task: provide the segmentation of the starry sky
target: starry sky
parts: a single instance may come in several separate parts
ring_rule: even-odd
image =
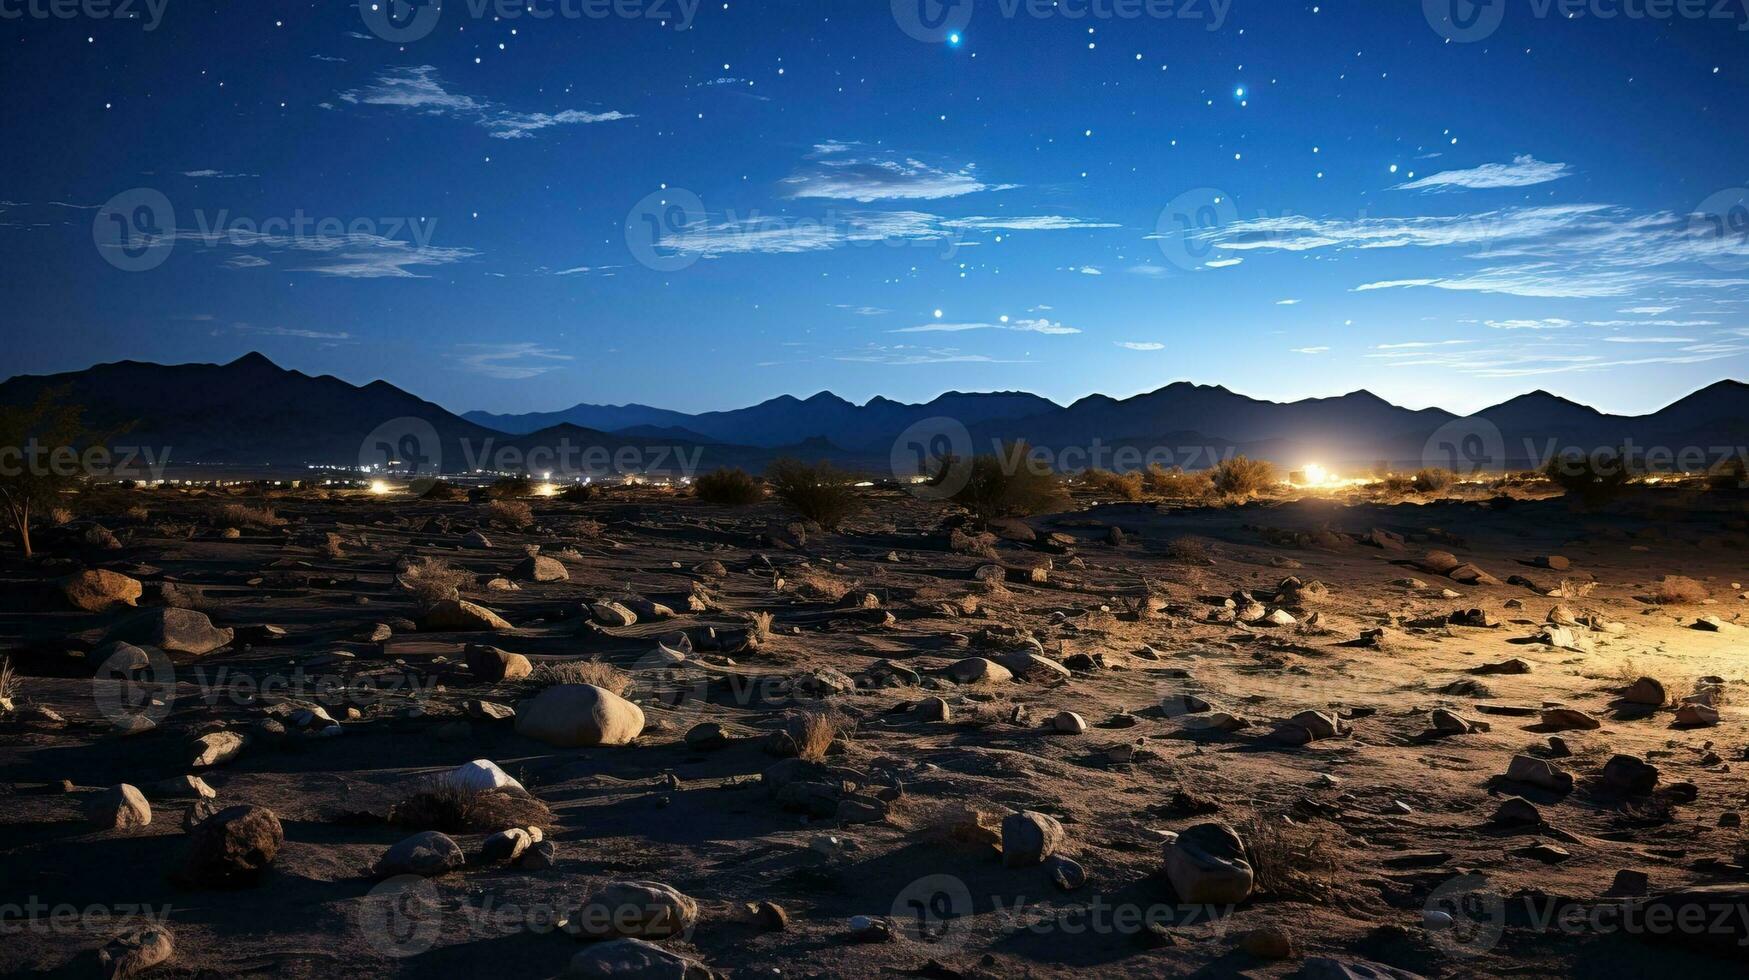
[[[1026,389],[1063,402],[1097,391],[1121,397],[1187,379],[1277,400],[1367,389],[1402,405],[1469,411],[1539,387],[1615,412],[1647,412],[1720,377],[1749,378],[1749,11],[1744,0],[1315,0],[743,0],[414,0],[413,5],[149,0],[0,0],[0,132],[0,316],[9,338],[0,374],[66,371],[109,360],[222,361],[258,349],[285,366],[363,383],[380,377],[452,409],[512,412],[634,401],[687,411],[732,408],[784,393],[924,400],[944,391]]]

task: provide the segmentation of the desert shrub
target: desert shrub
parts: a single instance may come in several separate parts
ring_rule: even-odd
[[[330,532],[325,534],[324,542],[322,550],[326,558],[337,560],[344,557],[344,539],[338,534]]]
[[[1335,880],[1344,863],[1329,830],[1314,824],[1297,824],[1254,817],[1239,828],[1260,889],[1282,899],[1324,903],[1332,897]]]
[[[1660,604],[1673,605],[1701,604],[1709,597],[1708,591],[1702,583],[1692,578],[1678,575],[1669,575],[1662,577],[1653,595]]]
[[[504,476],[496,480],[486,488],[488,497],[493,500],[525,498],[533,495],[535,491],[534,483],[527,475]]]
[[[449,482],[441,480],[434,480],[420,495],[420,499],[435,501],[454,501],[466,499],[467,493],[463,488]]]
[[[1434,493],[1446,491],[1455,481],[1455,475],[1450,469],[1437,467],[1421,468],[1415,473],[1412,483],[1415,490],[1422,493]]]
[[[1379,481],[1379,487],[1386,493],[1399,495],[1406,494],[1416,489],[1416,481],[1410,477],[1391,473]]]
[[[221,506],[213,519],[214,524],[219,527],[240,529],[249,528],[257,528],[266,529],[280,527],[286,523],[284,519],[277,516],[271,508],[263,507],[254,507],[242,504],[232,503]]]
[[[140,523],[146,523],[149,519],[149,511],[142,505],[136,504],[127,507],[123,511],[121,515],[132,521]]]
[[[1024,442],[1004,447],[999,454],[976,456],[966,468],[964,486],[952,494],[951,499],[967,509],[983,523],[997,518],[1031,516],[1066,506],[1068,499],[1056,473],[1043,461],[1035,459]]]
[[[1167,543],[1167,554],[1174,560],[1193,563],[1206,563],[1212,558],[1212,550],[1206,540],[1196,536],[1186,535],[1173,538]]]
[[[766,470],[766,480],[774,495],[803,517],[828,530],[835,530],[849,517],[862,509],[862,503],[854,487],[855,477],[825,461],[809,465],[794,459],[785,458],[774,461]]]
[[[471,791],[436,782],[393,805],[389,813],[389,821],[397,825],[420,830],[433,830],[449,833],[493,833],[510,828],[552,825],[553,815],[546,805],[534,797],[512,791],[498,790]]]
[[[1263,460],[1252,460],[1241,454],[1221,461],[1211,475],[1211,484],[1215,492],[1227,496],[1246,497],[1262,491],[1276,482],[1275,467],[1270,462]]]
[[[19,695],[22,688],[22,681],[15,671],[10,658],[0,658],[0,712],[10,712],[15,710],[15,700]]]
[[[721,468],[703,475],[694,482],[693,493],[702,502],[718,506],[735,507],[747,506],[759,502],[763,495],[756,481],[741,468]]]
[[[429,607],[440,601],[456,597],[460,588],[469,578],[467,572],[451,567],[444,559],[433,557],[423,557],[408,564],[401,572],[398,581],[423,606]]]
[[[817,601],[836,602],[849,592],[855,583],[842,577],[810,568],[797,568],[787,576],[790,587],[795,593],[805,598]]]
[[[842,733],[842,725],[827,711],[804,710],[792,713],[786,720],[784,730],[793,743],[798,757],[810,761],[822,761],[826,758],[833,743]]]
[[[774,615],[768,611],[757,611],[748,616],[748,628],[750,636],[760,643],[770,640],[772,626],[774,622]]]
[[[482,519],[491,524],[503,527],[518,529],[526,528],[534,522],[533,513],[529,505],[519,500],[496,499],[482,506],[481,511]]]
[[[1178,499],[1200,499],[1208,495],[1211,489],[1211,474],[1207,471],[1186,472],[1180,465],[1167,468],[1156,463],[1150,465],[1146,473],[1145,481],[1148,491],[1162,497]]]
[[[575,483],[566,487],[557,494],[557,500],[568,503],[581,503],[590,501],[599,495],[599,488],[591,484]]]
[[[1081,482],[1091,490],[1115,496],[1119,499],[1127,501],[1138,501],[1144,498],[1144,478],[1142,473],[1136,472],[1121,474],[1112,471],[1095,468],[1089,468],[1080,475]]]
[[[1545,468],[1544,475],[1566,493],[1574,496],[1588,506],[1600,505],[1617,497],[1626,489],[1633,476],[1623,454],[1613,450],[1599,450],[1589,454],[1566,454],[1551,459]]]
[[[607,663],[598,661],[571,660],[567,661],[544,662],[537,665],[530,676],[530,683],[542,688],[558,685],[573,684],[589,684],[623,696],[632,686],[633,680],[627,673]]]

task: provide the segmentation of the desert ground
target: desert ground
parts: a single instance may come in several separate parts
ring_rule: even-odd
[[[1076,497],[1070,509],[980,532],[898,486],[867,489],[868,509],[829,534],[799,524],[776,503],[721,509],[671,489],[628,485],[579,502],[535,498],[525,527],[475,503],[362,493],[136,490],[115,511],[40,533],[36,558],[0,552],[0,635],[14,671],[0,735],[0,972],[7,975],[548,976],[1046,977],[1103,976],[1403,977],[1711,975],[1742,968],[1749,934],[1745,838],[1749,649],[1742,629],[1749,494],[1648,487],[1592,510],[1552,493],[1479,491],[1385,501],[1334,492],[1211,508]],[[1655,912],[1707,915],[1704,927],[1658,927]]]

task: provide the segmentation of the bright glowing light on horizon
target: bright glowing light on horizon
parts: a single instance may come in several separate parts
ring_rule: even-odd
[[[369,486],[370,492],[381,495],[389,493],[391,488],[387,482],[382,480],[373,480]]]
[[[1330,474],[1322,465],[1315,463],[1307,463],[1303,469],[1306,484],[1310,486],[1319,486],[1330,482]]]

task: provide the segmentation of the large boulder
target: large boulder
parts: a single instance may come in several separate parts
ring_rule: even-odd
[[[576,954],[570,962],[566,975],[593,978],[612,978],[616,980],[710,980],[712,972],[699,962],[640,939],[623,938],[593,944]]]
[[[520,734],[555,746],[568,748],[628,744],[640,734],[645,724],[644,713],[637,705],[603,688],[586,684],[566,684],[549,687],[517,706],[516,731]]]
[[[504,790],[519,794],[525,794],[526,790],[520,782],[511,776],[490,760],[478,759],[457,767],[439,777],[439,782],[448,788],[466,792],[481,792]]]
[[[1010,867],[1022,867],[1038,865],[1054,854],[1064,839],[1065,833],[1061,823],[1051,816],[1033,811],[1021,811],[1004,817],[1001,827],[1004,864]]]
[[[425,629],[435,631],[509,631],[513,626],[488,608],[460,599],[446,599],[438,602],[426,612],[423,625]]]
[[[428,877],[441,875],[464,866],[467,861],[462,848],[451,838],[441,832],[427,831],[409,837],[389,848],[375,866],[375,873],[382,877],[409,874]]]
[[[104,829],[124,830],[145,827],[152,822],[152,809],[144,796],[134,785],[120,784],[95,793],[85,801],[84,810],[87,822]]]
[[[524,679],[532,673],[533,665],[526,656],[509,652],[484,644],[471,644],[466,648],[465,655],[466,666],[475,678],[491,683]]]
[[[564,565],[556,559],[540,555],[530,555],[515,567],[512,573],[513,577],[523,580],[543,583],[548,582],[569,581],[569,575]]]
[[[184,879],[200,884],[215,885],[234,884],[254,878],[273,862],[285,841],[282,825],[276,815],[267,807],[245,804],[224,809],[198,824],[189,835],[182,870]]]
[[[947,675],[956,683],[968,685],[1004,683],[1013,679],[1013,673],[1007,668],[991,660],[980,657],[973,657],[960,660],[948,666],[945,670]]]
[[[1164,868],[1181,904],[1198,905],[1236,905],[1250,896],[1255,880],[1253,869],[1245,859],[1245,846],[1238,834],[1224,823],[1210,822],[1191,826],[1165,845]]]
[[[75,608],[88,612],[101,613],[115,608],[135,606],[143,591],[142,584],[137,580],[119,573],[101,569],[87,569],[73,574],[60,582],[60,591],[67,602]]]
[[[167,652],[203,655],[228,645],[234,640],[234,631],[227,628],[216,628],[205,614],[191,609],[164,607],[145,610],[117,624],[102,638],[105,643],[118,641],[157,647]]]
[[[565,928],[573,935],[584,940],[623,937],[647,939],[664,939],[684,935],[698,923],[699,907],[695,900],[666,884],[648,881],[623,881],[607,884],[569,919]]]
[[[190,763],[192,768],[205,768],[226,763],[237,757],[246,745],[246,739],[241,735],[234,732],[220,731],[201,736],[193,742]]]

